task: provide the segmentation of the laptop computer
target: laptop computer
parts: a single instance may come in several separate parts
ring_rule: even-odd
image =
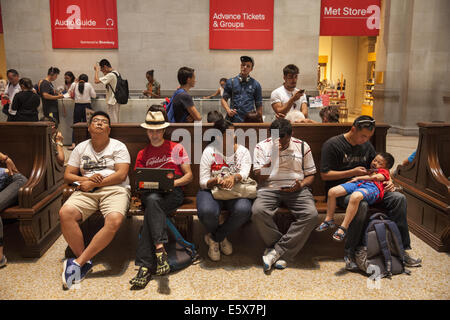
[[[136,191],[159,191],[166,192],[173,191],[174,187],[174,183],[175,177],[174,169],[158,168],[136,168]]]

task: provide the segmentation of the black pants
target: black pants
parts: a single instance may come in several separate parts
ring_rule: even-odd
[[[138,266],[143,266],[153,270],[156,268],[155,250],[155,244],[160,243],[168,243],[166,216],[176,210],[183,202],[184,196],[182,188],[176,187],[173,192],[165,193],[149,192],[142,195],[141,198],[142,203],[145,207],[144,220],[140,235],[138,242],[135,264]]]
[[[407,220],[407,206],[406,197],[402,194],[398,192],[386,192],[382,202],[373,207],[385,210],[389,218],[397,224],[402,238],[404,249],[411,249],[409,230]],[[357,212],[348,229],[348,233],[346,239],[345,248],[346,254],[353,255],[357,246],[361,245],[365,230],[368,224],[369,216],[368,211],[369,207],[366,201],[361,201]],[[341,208],[346,208],[349,202],[350,195],[338,198],[337,203]]]
[[[44,107],[43,105],[43,110],[44,116],[48,117],[52,116],[57,122],[58,124],[60,123],[59,116],[59,111],[57,106],[55,107]],[[51,114],[53,115],[50,115]]]
[[[92,109],[91,108],[91,104],[89,103],[75,103],[73,117],[73,124],[75,124],[81,122],[86,122],[86,108]],[[74,133],[72,133],[72,142],[75,143],[74,137]]]

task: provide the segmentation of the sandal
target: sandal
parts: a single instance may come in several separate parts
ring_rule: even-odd
[[[329,228],[335,228],[334,219],[332,219],[328,221],[323,221],[315,230],[315,231],[320,232],[327,230]]]
[[[347,229],[345,227],[339,226],[337,231],[333,234],[333,240],[340,242],[343,241],[343,240],[347,234]],[[339,229],[343,231],[343,233],[339,233]]]
[[[145,288],[148,283],[151,279],[151,274],[148,268],[144,267],[140,267],[138,273],[134,278],[130,280],[130,284],[132,285],[131,290],[140,290]]]

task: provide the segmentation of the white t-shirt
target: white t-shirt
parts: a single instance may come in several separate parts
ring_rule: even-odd
[[[17,93],[21,91],[21,88],[18,82],[15,86],[11,83],[8,83],[6,90],[6,94],[8,95],[10,103],[9,106],[8,110],[9,114],[14,115],[16,115],[17,111],[18,110],[12,110],[12,104],[14,97]]]
[[[115,70],[114,70],[99,79],[106,87],[107,91],[106,92],[106,103],[110,105],[115,105],[117,102],[114,96],[114,92],[111,89],[112,86],[113,90],[116,90],[117,81],[117,77],[113,72],[117,73],[115,74],[120,74]],[[109,85],[110,83],[111,87]]]
[[[98,153],[94,150],[90,139],[78,144],[72,152],[68,161],[68,165],[80,168],[81,176],[89,177],[97,173],[105,177],[115,173],[114,166],[115,164],[124,163],[130,164],[131,161],[129,153],[124,143],[110,137],[110,142],[105,148],[105,149]],[[128,175],[121,185],[123,187],[130,188]]]
[[[84,85],[84,89],[83,94],[80,93],[78,89],[79,83],[78,83],[73,82],[69,90],[70,91],[74,91],[75,93],[75,103],[91,103],[91,98],[96,98],[96,93],[93,87],[90,83],[86,82]]]
[[[257,144],[254,151],[254,170],[270,170],[270,175],[266,182],[258,187],[260,190],[269,189],[279,189],[283,187],[291,187],[297,178],[301,182],[305,177],[316,173],[316,170],[310,146],[304,141],[304,171],[303,173],[302,166],[303,159],[301,146],[303,141],[292,137],[288,148],[282,151],[278,157],[274,159],[272,156],[278,148],[278,146],[271,137]],[[271,167],[267,168],[261,168],[268,163],[271,163]],[[268,174],[262,171],[262,174]]]
[[[250,153],[248,149],[241,145],[238,145],[236,152],[228,157],[224,157],[221,150],[217,150],[214,145],[214,143],[208,145],[203,152],[200,162],[200,167],[199,171],[200,179],[200,188],[207,189],[207,181],[217,176],[224,176],[228,174],[240,174],[243,180],[244,179],[248,178],[250,171],[252,162]]]
[[[271,105],[276,103],[280,103],[284,104],[288,102],[294,94],[300,90],[296,88],[292,91],[288,91],[283,85],[271,92]],[[286,118],[291,121],[306,119],[303,113],[301,113],[301,105],[307,102],[306,94],[304,94],[296,101],[295,101],[291,108],[286,115]],[[294,113],[291,115],[289,114],[293,111],[300,111]]]

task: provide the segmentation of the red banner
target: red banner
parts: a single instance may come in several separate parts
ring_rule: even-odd
[[[380,0],[322,0],[321,5],[320,36],[378,36],[380,27]]]
[[[75,48],[114,49],[118,48],[117,9],[116,0],[50,0],[52,39],[53,48]]]
[[[210,33],[209,46],[210,49],[239,49],[262,50],[269,50],[273,49],[273,22],[274,0],[229,0],[225,1],[221,0],[210,0],[210,20],[209,29]]]

